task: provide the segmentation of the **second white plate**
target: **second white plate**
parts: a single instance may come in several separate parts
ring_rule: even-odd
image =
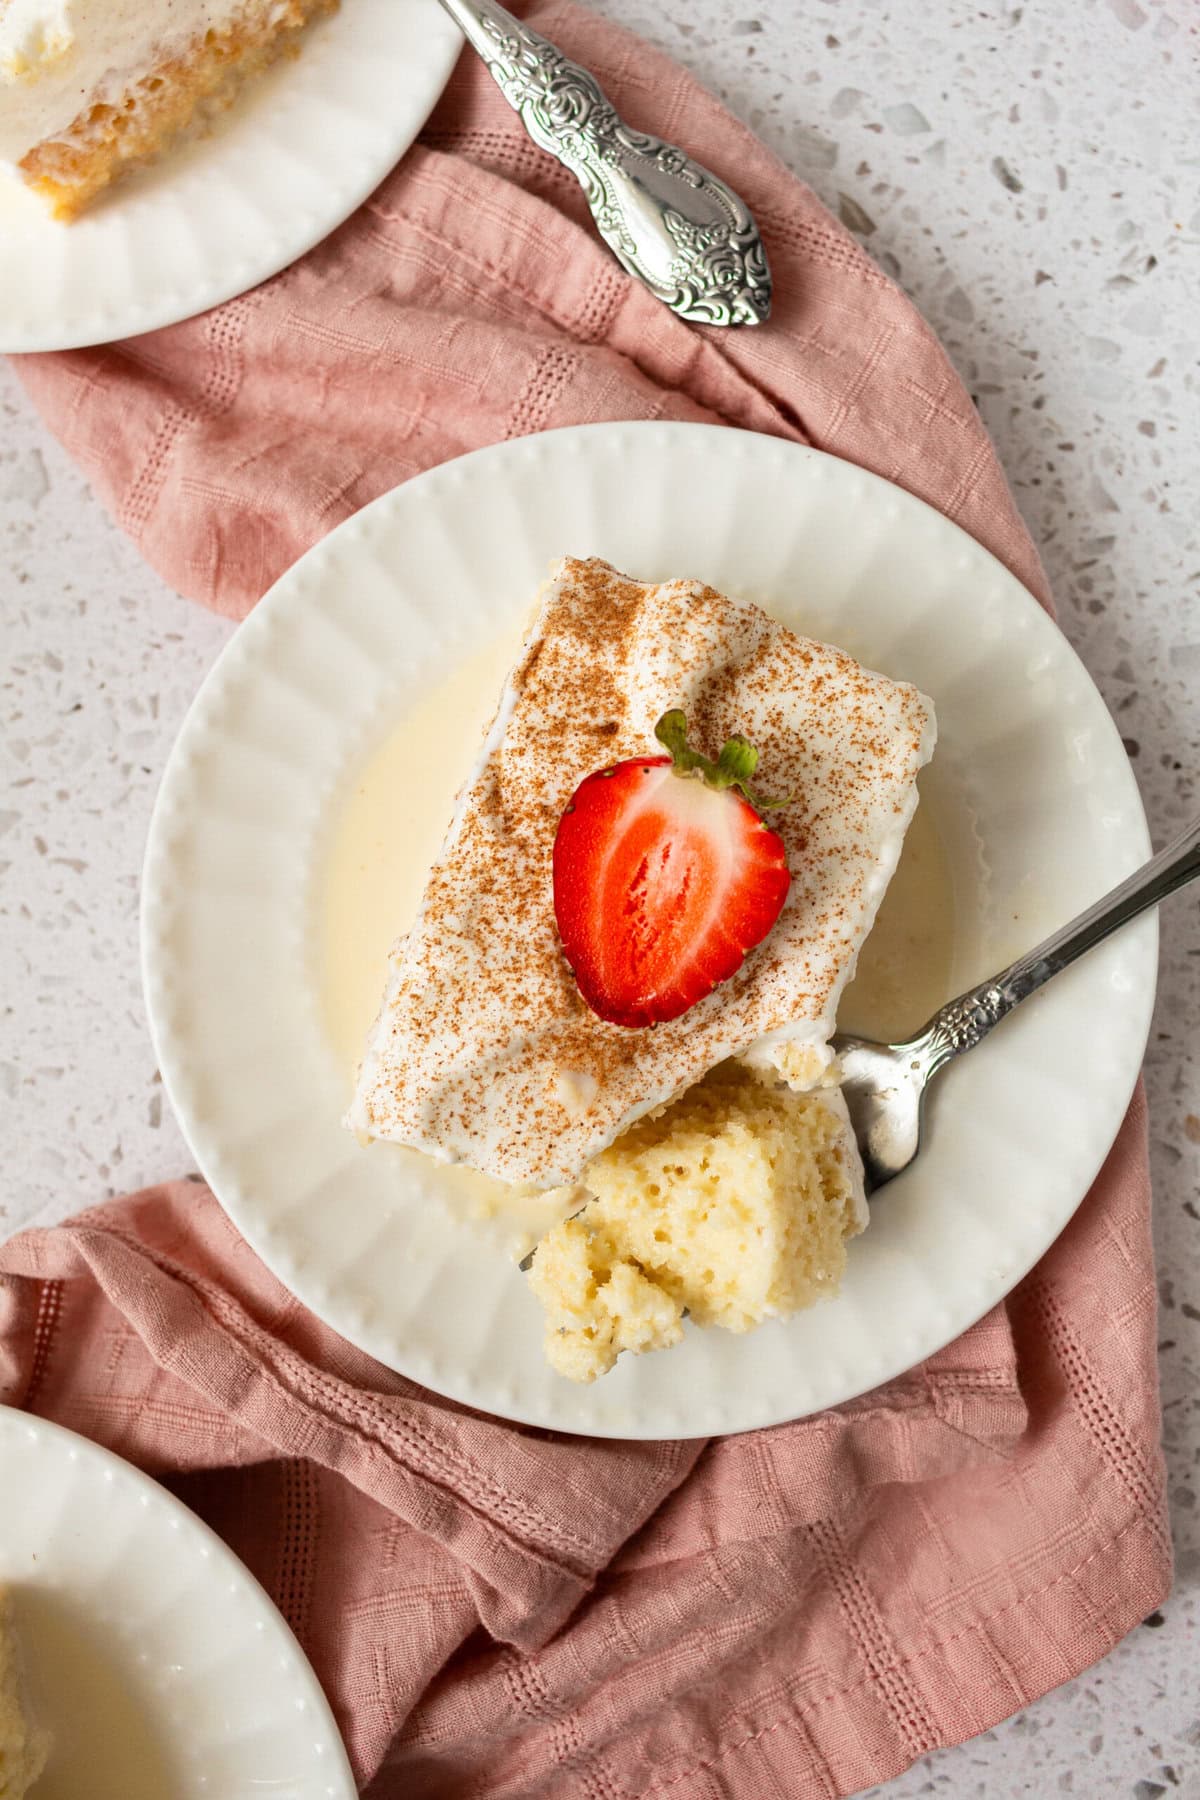
[[[572,1387],[543,1363],[540,1312],[519,1271],[463,1212],[450,1177],[431,1162],[385,1145],[362,1151],[341,1127],[348,1075],[321,992],[325,862],[358,770],[398,724],[491,639],[512,638],[554,556],[598,554],[641,578],[695,575],[929,692],[938,707],[940,745],[921,788],[941,841],[956,920],[944,978],[956,991],[992,972],[1127,874],[1148,852],[1144,815],[1118,734],[1080,661],[1031,596],[984,550],[920,501],[840,460],[767,438],[696,425],[589,426],[511,442],[440,467],[384,497],[332,533],[288,572],[235,635],[195,701],[165,774],[151,830],[142,903],[145,988],[165,1083],[202,1169],[240,1229],[284,1282],[346,1337],[425,1385],[498,1415],[577,1432],[655,1438],[737,1431],[799,1416],[878,1385],[949,1341],[1008,1291],[1060,1232],[1102,1163],[1137,1076],[1153,999],[1156,927],[1147,919],[1070,970],[943,1078],[933,1097],[929,1143],[917,1166],[877,1201],[837,1299],[743,1337],[689,1329],[679,1349],[621,1362],[593,1388]],[[472,724],[447,710],[407,778],[449,803],[448,750]]]
[[[250,86],[211,131],[122,183],[70,226],[55,222],[13,171],[0,166],[0,353],[56,350],[108,342],[178,322],[248,290],[298,258],[349,216],[410,146],[441,93],[461,47],[461,35],[435,0],[342,0],[337,14],[313,23],[296,59],[285,59]]]
[[[354,1778],[325,1696],[293,1635],[268,1596],[223,1542],[171,1494],[125,1461],[73,1432],[0,1406],[0,1582],[11,1587],[37,1719],[52,1737],[51,1759],[37,1795],[108,1800],[244,1800],[269,1793],[276,1800],[355,1800]]]

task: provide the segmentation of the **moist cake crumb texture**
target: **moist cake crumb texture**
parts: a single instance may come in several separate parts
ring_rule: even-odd
[[[715,1070],[660,1113],[637,1123],[586,1168],[581,1185],[595,1197],[581,1213],[553,1227],[536,1250],[528,1279],[546,1314],[546,1359],[566,1377],[587,1383],[609,1370],[622,1350],[640,1353],[678,1343],[685,1310],[695,1323],[743,1333],[769,1317],[784,1317],[836,1290],[846,1262],[845,1242],[867,1222],[857,1160],[840,1096],[796,1092],[731,1062]]]
[[[718,1063],[736,1054],[819,1073],[838,1000],[895,866],[916,799],[915,776],[933,748],[933,713],[916,689],[868,672],[843,652],[796,636],[754,605],[736,602],[693,580],[640,584],[594,559],[559,564],[452,819],[413,928],[392,950],[385,1001],[370,1037],[348,1123],[364,1136],[402,1142],[446,1161],[463,1161],[503,1181],[545,1187],[567,1184],[636,1118],[673,1098]],[[733,978],[676,1020],[637,1032],[607,1023],[590,1011],[577,989],[556,937],[551,855],[559,817],[583,775],[655,748],[654,723],[676,705],[685,709],[692,743],[712,755],[737,731],[757,745],[762,790],[793,797],[771,821],[786,843],[793,887],[774,930]]]

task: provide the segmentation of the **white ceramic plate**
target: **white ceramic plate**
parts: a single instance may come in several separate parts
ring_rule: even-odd
[[[261,1587],[217,1536],[167,1491],[118,1457],[67,1430],[8,1408],[0,1410],[0,1583],[11,1586],[37,1715],[56,1740],[45,1779],[46,1794],[87,1795],[94,1800],[245,1800],[268,1792],[279,1800],[355,1800],[353,1775],[324,1694],[290,1630]]]
[[[444,87],[463,40],[436,0],[341,0],[339,13],[313,23],[297,59],[286,59],[247,89],[212,131],[114,188],[71,226],[56,223],[14,172],[0,165],[0,352],[46,351],[112,341],[186,319],[260,283],[299,257],[349,216],[411,145]]]
[[[391,1145],[362,1150],[338,1123],[348,1089],[320,1004],[319,899],[331,828],[362,759],[484,639],[514,633],[553,557],[597,553],[643,579],[689,574],[768,607],[793,627],[844,646],[868,664],[918,683],[937,703],[941,743],[921,788],[945,848],[956,918],[948,980],[956,991],[991,973],[1128,873],[1149,851],[1144,815],[1118,734],[1080,661],[1034,600],[987,552],[925,505],[843,461],[767,438],[702,426],[651,423],[571,428],[480,451],[410,481],[343,524],[290,570],[232,639],[189,713],[162,783],[148,846],[143,899],[144,979],[164,1080],[201,1167],[236,1223],[283,1281],[346,1337],[427,1386],[494,1413],[562,1430],[655,1438],[736,1431],[802,1415],[878,1385],[949,1341],[1008,1291],[1061,1231],[1103,1161],[1137,1076],[1153,998],[1157,930],[1148,919],[1057,980],[942,1080],[932,1099],[929,1144],[918,1165],[877,1202],[838,1299],[743,1337],[690,1329],[678,1350],[630,1359],[589,1389],[550,1373],[541,1356],[539,1307],[494,1243],[450,1208],[444,1171]],[[438,739],[431,733],[424,780],[439,781]]]

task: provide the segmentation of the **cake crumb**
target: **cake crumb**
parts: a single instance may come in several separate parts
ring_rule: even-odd
[[[860,1232],[866,1220],[859,1169],[844,1108],[826,1089],[799,1093],[736,1063],[724,1063],[670,1105],[633,1126],[588,1165],[582,1184],[593,1197],[582,1213],[557,1225],[541,1241],[530,1268],[530,1285],[546,1311],[546,1355],[553,1368],[572,1381],[591,1382],[611,1369],[622,1349],[638,1354],[679,1343],[685,1311],[695,1323],[743,1333],[770,1317],[784,1317],[837,1290],[845,1266],[847,1238]]]

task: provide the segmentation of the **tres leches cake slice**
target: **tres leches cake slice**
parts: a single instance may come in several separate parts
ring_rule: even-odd
[[[739,1331],[836,1289],[849,1237],[866,1224],[860,1168],[844,1105],[828,1070],[836,1007],[895,867],[916,802],[916,775],[934,747],[933,709],[915,689],[868,672],[843,652],[799,637],[758,609],[689,579],[642,584],[597,561],[564,560],[553,574],[428,879],[415,925],[393,949],[385,998],[367,1046],[348,1122],[362,1137],[392,1140],[516,1185],[542,1189],[576,1185],[592,1204],[548,1233],[535,1255],[530,1281],[548,1311],[547,1353],[561,1372],[586,1381],[607,1369],[621,1349],[644,1350],[678,1341],[682,1313]]]
[[[71,220],[121,174],[153,159],[188,127],[227,105],[245,82],[295,46],[305,25],[314,15],[335,10],[339,0],[0,0],[0,160],[11,163],[58,219]]]

